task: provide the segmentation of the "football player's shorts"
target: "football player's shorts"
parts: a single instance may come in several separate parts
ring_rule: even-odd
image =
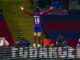
[[[41,32],[41,26],[33,26],[33,32]]]

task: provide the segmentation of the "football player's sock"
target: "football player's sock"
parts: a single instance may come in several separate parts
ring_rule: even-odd
[[[40,44],[40,36],[38,36],[38,44]]]
[[[40,42],[40,36],[38,36],[38,43],[37,47],[41,47]]]
[[[35,45],[36,41],[36,36],[34,36],[33,38],[33,42]]]
[[[36,36],[34,36],[33,39],[33,47],[36,47]]]

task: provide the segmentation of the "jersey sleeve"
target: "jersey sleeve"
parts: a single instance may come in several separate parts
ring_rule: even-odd
[[[23,12],[31,16],[33,16],[33,13],[28,12],[25,10],[23,10]]]
[[[40,13],[40,17],[41,16],[51,11],[49,8],[48,10],[42,13]]]

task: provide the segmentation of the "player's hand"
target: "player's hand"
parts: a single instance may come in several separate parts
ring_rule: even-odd
[[[19,7],[21,8],[19,9],[24,10],[24,7],[22,6]]]
[[[53,10],[55,8],[51,7],[50,6],[50,10]]]

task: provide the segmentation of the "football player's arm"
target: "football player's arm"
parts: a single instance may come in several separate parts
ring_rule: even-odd
[[[40,16],[44,15],[45,14],[46,14],[52,10],[53,10],[53,7],[49,7],[51,8],[46,11],[42,13],[40,13]]]
[[[33,16],[33,13],[27,12],[27,11],[23,9],[25,8],[21,6],[20,9],[25,13],[31,16]]]

